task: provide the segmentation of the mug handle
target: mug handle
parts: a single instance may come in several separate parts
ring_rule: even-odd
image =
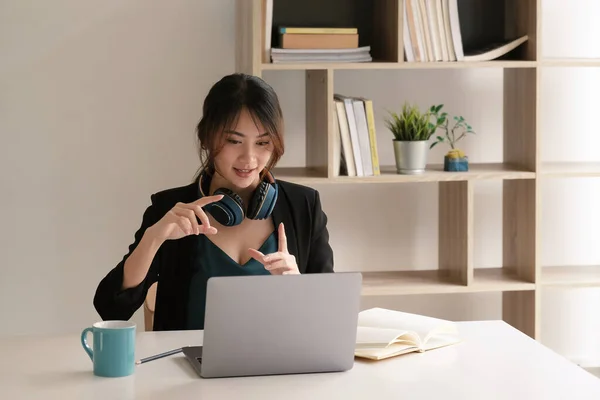
[[[93,351],[88,344],[87,339],[87,335],[88,333],[93,331],[93,327],[88,327],[83,330],[81,334],[81,343],[84,349],[89,356],[92,361],[93,361]]]

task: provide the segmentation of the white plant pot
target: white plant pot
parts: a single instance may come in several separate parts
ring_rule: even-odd
[[[401,141],[393,140],[393,141],[397,172],[399,174],[421,174],[425,172],[427,161],[427,156],[429,148],[428,141]]]

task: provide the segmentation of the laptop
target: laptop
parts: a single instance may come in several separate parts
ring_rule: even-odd
[[[357,272],[338,273],[212,277],[208,280],[203,345],[183,347],[182,352],[200,376],[206,378],[336,372],[346,371],[353,368],[362,281],[362,275]]]

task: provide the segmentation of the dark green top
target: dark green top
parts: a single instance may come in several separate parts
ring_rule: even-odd
[[[197,269],[192,276],[189,289],[189,298],[187,318],[187,329],[204,329],[205,304],[206,300],[206,286],[209,278],[215,276],[261,275],[267,275],[271,273],[265,269],[263,264],[252,258],[242,266],[235,261],[204,235],[199,235],[197,245],[199,246],[198,253],[202,255],[198,262]],[[273,232],[258,250],[264,254],[268,254],[278,251],[278,238],[276,232]]]

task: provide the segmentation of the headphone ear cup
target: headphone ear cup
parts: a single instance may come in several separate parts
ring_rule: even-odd
[[[260,218],[267,218],[272,212],[275,206],[278,196],[278,187],[276,183],[275,184],[267,183],[267,190],[263,204],[261,208],[261,213],[257,216]]]
[[[248,218],[260,220],[268,217],[271,213],[274,207],[277,197],[277,186],[268,182],[262,182],[256,190],[250,202],[248,209]]]
[[[266,196],[267,190],[267,182],[261,182],[256,189],[249,202],[247,213],[247,217],[251,219],[259,219],[258,216],[262,205]]]
[[[234,192],[226,188],[219,188],[213,194],[223,194],[223,198],[220,201],[209,204],[211,215],[221,224],[225,226],[234,226],[240,224],[244,218],[243,200]]]

